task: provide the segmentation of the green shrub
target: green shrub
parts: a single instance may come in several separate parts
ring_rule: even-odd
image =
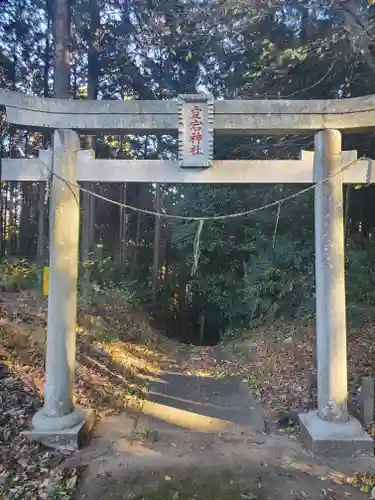
[[[278,241],[273,249],[270,242],[255,254],[251,255],[245,264],[243,300],[247,307],[250,326],[269,320],[274,320],[276,317],[310,319],[312,315],[315,303],[314,290],[314,257],[311,243],[285,239]]]
[[[9,258],[10,259],[5,259],[0,262],[0,290],[8,292],[15,292],[27,289],[33,289],[40,287],[42,268],[37,264],[30,262],[25,259]]]

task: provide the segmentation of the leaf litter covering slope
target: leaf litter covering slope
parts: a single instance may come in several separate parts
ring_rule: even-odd
[[[316,407],[317,401],[315,343],[316,343],[315,328],[311,326],[285,324],[281,322],[252,332],[239,339],[225,342],[218,348],[207,347],[199,348],[191,348],[184,367],[185,372],[201,376],[224,377],[230,375],[242,376],[248,380],[249,386],[268,417],[270,426],[279,420],[280,415],[288,415],[295,416],[300,412]],[[357,408],[357,393],[361,376],[375,376],[373,337],[374,325],[366,322],[361,328],[348,328],[348,377],[349,407],[352,411]]]
[[[247,378],[252,389],[269,418],[271,424],[276,415],[285,414],[295,415],[299,412],[315,408],[317,403],[316,380],[316,359],[315,348],[316,342],[315,327],[299,325],[294,326],[282,323],[254,332],[240,341],[228,342],[224,347],[228,355],[228,360],[221,364],[229,371]],[[359,328],[348,328],[348,376],[349,408],[354,411],[357,407],[357,393],[361,376],[375,376],[373,337],[374,325],[370,323],[366,323]]]
[[[44,379],[44,351],[46,316],[45,304],[31,296],[11,296],[5,295],[0,298],[0,499],[8,500],[27,499],[70,499],[81,470],[76,467],[65,469],[62,463],[66,456],[35,443],[29,443],[20,433],[29,427],[32,416],[41,405]],[[169,343],[164,341],[161,347],[156,346],[162,338],[155,330],[146,344],[138,343],[117,331],[117,339],[113,340],[116,324],[109,318],[104,318],[86,313],[80,315],[77,344],[76,404],[96,409],[98,419],[121,411],[131,404],[137,404],[144,395],[148,375],[158,371],[160,363],[170,365],[163,348]],[[134,321],[131,338],[135,338],[135,331],[143,326],[139,314]],[[105,329],[112,331],[111,340],[106,341],[102,334]],[[150,325],[143,329],[150,332]]]

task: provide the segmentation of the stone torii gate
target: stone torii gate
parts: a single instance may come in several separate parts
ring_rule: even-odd
[[[79,190],[76,182],[245,183],[315,183],[316,311],[318,391],[318,410],[300,415],[301,438],[315,455],[350,455],[360,452],[373,453],[373,441],[363,430],[359,422],[349,415],[347,409],[347,364],[342,185],[375,182],[372,173],[372,161],[357,160],[356,152],[341,152],[341,132],[357,132],[375,129],[375,96],[341,100],[213,101],[202,95],[181,96],[179,100],[159,101],[74,101],[26,96],[15,92],[0,90],[0,105],[5,108],[8,122],[22,128],[54,131],[53,152],[40,150],[38,159],[4,159],[2,163],[2,181],[46,181],[52,171],[50,266],[46,360],[45,404],[34,416],[29,436],[52,446],[77,447],[81,435],[92,423],[92,412],[74,406],[75,342],[79,229]],[[232,161],[216,161],[212,159],[213,132],[248,135],[315,134],[315,152],[303,152],[300,160]],[[179,161],[145,160],[95,160],[91,152],[80,150],[79,134],[111,133],[134,134],[160,133],[179,133]]]

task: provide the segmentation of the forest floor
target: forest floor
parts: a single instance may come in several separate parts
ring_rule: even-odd
[[[302,450],[296,436],[295,413],[315,405],[314,328],[280,324],[254,332],[247,338],[227,343],[219,348],[185,346],[168,339],[152,328],[149,318],[130,307],[117,307],[112,300],[91,312],[89,308],[80,308],[77,335],[76,403],[80,405],[94,408],[98,417],[98,424],[90,447],[69,457],[26,440],[20,433],[30,425],[31,417],[42,401],[46,306],[43,300],[30,294],[1,294],[0,301],[0,495],[4,500],[91,498],[98,492],[109,498],[133,498],[138,500],[245,499],[287,498],[336,499],[367,497],[375,483],[372,461],[363,459],[340,464],[317,462]],[[185,420],[190,425],[178,425],[172,420],[188,409],[179,407],[177,413],[162,416],[154,411],[161,401],[148,406],[149,395],[166,373],[174,373],[199,380],[223,381],[234,376],[255,395],[266,419],[266,430],[242,427],[193,429],[192,411]],[[374,326],[368,324],[349,332],[349,370],[353,395],[358,377],[373,374],[375,366],[371,338]],[[216,399],[220,389],[210,390]]]

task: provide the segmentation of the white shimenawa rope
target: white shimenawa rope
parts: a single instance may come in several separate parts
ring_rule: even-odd
[[[247,211],[233,213],[224,215],[212,216],[186,216],[163,213],[140,208],[125,204],[109,198],[87,189],[81,186],[77,183],[70,182],[54,172],[45,165],[51,176],[54,176],[66,184],[70,188],[74,187],[97,198],[120,207],[150,215],[155,216],[163,217],[167,219],[172,219],[186,221],[198,221],[198,226],[193,245],[193,263],[191,271],[191,276],[195,275],[198,269],[200,250],[200,240],[204,222],[209,221],[217,221],[251,215],[270,208],[277,207],[278,209],[276,219],[276,223],[273,238],[273,248],[275,244],[276,233],[280,216],[281,205],[304,194],[327,182],[331,179],[339,175],[345,170],[357,162],[366,158],[363,156],[343,166],[336,172],[332,175],[288,196]],[[366,178],[367,183],[371,180],[372,168],[372,160],[368,159],[369,163]]]
[[[216,221],[246,216],[253,214],[266,209],[274,207],[296,198],[312,190],[317,186],[324,184],[341,173],[348,168],[357,162],[367,158],[364,156],[354,160],[340,168],[337,172],[330,176],[288,196],[253,209],[247,211],[215,216],[185,216],[165,213],[153,211],[136,207],[119,202],[87,189],[77,183],[69,181],[47,168],[51,176],[54,176],[69,186],[76,188],[106,202],[113,204],[122,208],[126,208],[130,210],[154,216],[163,217],[167,219],[183,220],[188,221]],[[372,166],[372,160],[368,160],[370,161]]]
[[[193,265],[191,271],[191,276],[195,275],[198,269],[199,260],[200,254],[200,239],[201,233],[203,228],[204,220],[200,220],[199,222],[197,231],[194,239],[193,246]]]
[[[272,246],[273,250],[275,248],[276,238],[276,237],[278,226],[279,221],[280,217],[281,207],[282,203],[279,203],[277,213],[275,226],[273,235]]]

